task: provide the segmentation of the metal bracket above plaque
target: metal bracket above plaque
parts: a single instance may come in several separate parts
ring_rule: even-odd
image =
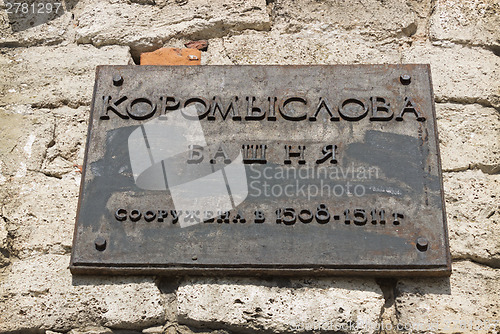
[[[97,70],[70,269],[75,273],[172,274],[319,275],[332,274],[414,276],[449,275],[451,270],[430,68],[426,65],[340,65],[333,66],[100,66]]]

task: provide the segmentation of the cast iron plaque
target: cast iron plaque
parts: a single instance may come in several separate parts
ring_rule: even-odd
[[[344,65],[330,66],[100,66],[97,71],[71,262],[72,273],[211,274],[297,274],[450,275],[450,262],[430,69],[428,65]]]

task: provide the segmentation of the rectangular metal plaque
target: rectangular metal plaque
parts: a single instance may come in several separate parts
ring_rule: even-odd
[[[449,275],[451,270],[430,69],[428,65],[341,65],[325,66],[100,66],[97,70],[70,269],[73,273],[168,274],[308,274],[427,275]]]

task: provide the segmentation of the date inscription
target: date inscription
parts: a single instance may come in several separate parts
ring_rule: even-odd
[[[123,222],[152,222],[176,224],[181,220],[186,223],[217,223],[221,224],[240,223],[250,223],[261,224],[267,221],[278,224],[289,225],[294,225],[300,223],[306,224],[313,223],[321,224],[336,223],[343,223],[347,225],[362,226],[369,224],[374,225],[382,225],[391,224],[396,226],[401,224],[405,218],[405,214],[400,211],[391,212],[381,208],[362,209],[364,208],[347,208],[340,212],[333,212],[324,204],[319,204],[315,209],[303,208],[277,208],[272,215],[267,215],[261,210],[257,210],[248,213],[227,211],[174,210],[162,209],[146,210],[118,208],[115,212],[114,216],[116,221]]]

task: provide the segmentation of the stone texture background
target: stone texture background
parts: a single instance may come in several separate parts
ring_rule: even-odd
[[[263,332],[396,333],[498,333],[500,316],[500,8],[498,0],[296,0],[212,0],[78,0],[63,1],[65,13],[51,21],[21,31],[9,22],[4,3],[0,0],[0,333],[238,333]],[[367,63],[430,63],[432,67],[441,148],[453,269],[452,278],[430,279],[313,278],[289,279],[222,278],[72,277],[68,268],[80,178],[78,167],[82,163],[95,67],[99,64],[134,64],[142,52],[165,46],[182,47],[186,41],[208,38],[210,46],[202,55],[202,64],[344,64]]]

